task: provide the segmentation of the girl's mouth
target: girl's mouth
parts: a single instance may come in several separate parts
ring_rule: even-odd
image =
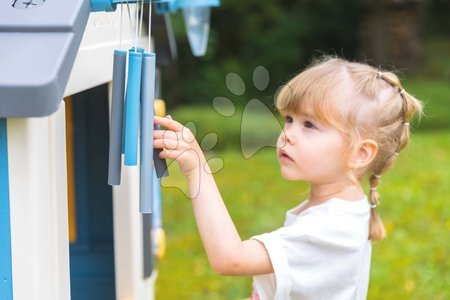
[[[288,155],[287,154],[284,150],[280,150],[278,156],[280,160],[289,161],[293,161],[293,159]]]

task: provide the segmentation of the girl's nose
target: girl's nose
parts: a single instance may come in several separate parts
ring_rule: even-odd
[[[287,130],[283,130],[281,133],[281,140],[286,143],[295,144],[295,139],[291,131]]]

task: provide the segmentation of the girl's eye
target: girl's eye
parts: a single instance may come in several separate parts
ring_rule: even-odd
[[[314,129],[316,128],[314,124],[313,123],[309,121],[305,121],[304,123],[304,127]]]
[[[285,117],[285,122],[290,123],[294,122],[293,121],[292,117],[288,116]]]

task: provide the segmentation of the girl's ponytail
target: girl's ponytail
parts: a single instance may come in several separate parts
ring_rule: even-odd
[[[384,226],[380,217],[377,212],[376,208],[379,203],[379,199],[380,197],[377,191],[377,186],[381,180],[381,175],[373,174],[369,179],[370,186],[369,199],[371,207],[369,227],[369,239],[372,241],[380,241],[385,237],[386,233]]]
[[[382,79],[398,91],[401,99],[401,112],[399,117],[391,123],[384,126],[379,132],[379,142],[384,146],[382,151],[378,154],[378,158],[373,166],[374,174],[370,175],[369,182],[370,186],[369,199],[371,206],[371,210],[369,226],[369,239],[372,241],[380,241],[386,236],[386,232],[384,226],[376,208],[380,201],[380,197],[377,191],[377,187],[380,182],[381,175],[393,166],[401,150],[408,144],[410,137],[409,122],[416,113],[422,114],[422,106],[419,100],[418,100],[406,92],[401,85],[397,77],[393,74],[388,72],[384,73],[378,71],[375,78]],[[394,139],[390,138],[392,133],[394,133]]]

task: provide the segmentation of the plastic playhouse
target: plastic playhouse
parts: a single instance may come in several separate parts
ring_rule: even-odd
[[[154,283],[157,278],[157,259],[164,253],[164,234],[162,227],[160,178],[168,175],[166,162],[158,158],[153,148],[153,114],[165,115],[164,103],[161,99],[161,65],[177,56],[168,14],[181,10],[185,19],[186,29],[193,55],[200,56],[206,52],[211,7],[219,6],[219,0],[150,0],[135,1],[102,0],[9,0],[0,3],[0,299],[56,299],[154,299]],[[155,40],[156,33],[163,38]]]

